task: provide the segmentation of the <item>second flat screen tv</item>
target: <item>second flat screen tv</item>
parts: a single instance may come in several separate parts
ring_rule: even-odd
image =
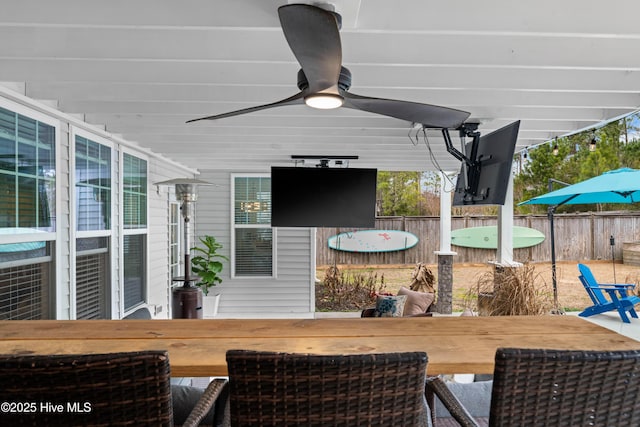
[[[338,227],[371,228],[375,226],[377,169],[282,167],[271,167],[271,182],[272,214],[271,225],[275,227]]]
[[[453,206],[478,205],[504,205],[509,181],[512,169],[512,163],[519,129],[520,121],[517,121],[488,134],[480,137],[475,160],[480,164],[479,171],[474,181],[468,172],[468,168],[463,165],[459,174],[453,200]],[[471,142],[466,145],[466,156],[471,155]]]

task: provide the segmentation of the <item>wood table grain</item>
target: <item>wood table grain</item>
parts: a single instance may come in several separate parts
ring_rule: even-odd
[[[505,347],[604,350],[640,349],[640,342],[574,316],[507,316],[499,317],[352,318],[336,319],[214,319],[136,320],[82,320],[0,321],[0,354],[64,354],[101,353],[155,349],[168,350],[173,376],[218,376],[227,374],[225,354],[228,349],[246,349],[323,354],[344,354],[410,351],[426,351],[429,360],[427,369],[429,374],[478,373],[493,373],[495,349]]]

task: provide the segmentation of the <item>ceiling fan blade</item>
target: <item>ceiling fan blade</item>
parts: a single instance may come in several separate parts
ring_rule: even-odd
[[[304,104],[304,99],[303,99],[307,92],[300,92],[290,97],[273,103],[243,109],[220,114],[189,120],[185,123],[189,123],[202,120],[215,120],[235,116],[254,112],[266,109],[290,105]]]
[[[278,9],[281,25],[286,39],[297,60],[300,64],[309,84],[309,93],[315,93],[329,88],[338,84],[342,60],[342,53],[338,22],[334,13],[317,7],[305,4],[291,4],[282,6]]]
[[[469,112],[438,106],[413,102],[361,96],[341,90],[341,94],[344,98],[344,107],[366,111],[396,118],[416,123],[420,123],[429,128],[449,128],[453,129],[457,128],[470,116]]]

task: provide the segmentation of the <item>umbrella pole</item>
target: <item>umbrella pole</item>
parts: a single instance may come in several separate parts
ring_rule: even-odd
[[[552,281],[553,293],[555,309],[558,309],[558,300],[557,285],[556,266],[555,243],[554,217],[554,213],[557,205],[553,205],[548,208],[548,217],[550,222],[551,252],[551,263]]]
[[[550,223],[551,249],[552,284],[553,288],[555,310],[558,310],[559,313],[563,314],[559,307],[558,300],[557,283],[556,266],[555,243],[554,212],[559,205],[566,203],[578,195],[574,195],[558,204],[549,206],[548,209],[548,216]],[[554,182],[568,187],[570,184],[549,177],[548,182],[548,188],[550,193],[552,191]]]

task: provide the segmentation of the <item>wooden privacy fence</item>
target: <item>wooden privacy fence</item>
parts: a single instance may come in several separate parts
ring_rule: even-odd
[[[594,212],[574,214],[558,214],[554,215],[556,257],[556,261],[589,260],[611,260],[612,254],[610,243],[610,236],[614,236],[615,242],[613,254],[616,260],[622,261],[623,243],[628,242],[640,241],[640,212],[625,211],[623,212]],[[375,229],[384,230],[400,230],[415,234],[419,240],[417,245],[407,250],[381,253],[361,253],[338,251],[328,247],[327,239],[331,236],[343,232],[355,231],[358,229],[330,228],[318,228],[316,236],[317,250],[316,265],[343,264],[367,265],[384,264],[413,264],[420,262],[434,264],[438,262],[435,252],[439,250],[439,217],[378,217]],[[521,262],[551,261],[550,229],[549,218],[545,215],[516,215],[514,219],[514,225],[533,228],[542,232],[546,237],[545,242],[533,247],[514,250],[514,260]],[[453,262],[466,263],[485,263],[496,259],[496,250],[466,248],[452,245],[452,251],[457,252]],[[493,225],[497,225],[497,218],[493,216],[464,216],[452,218],[452,229]]]

